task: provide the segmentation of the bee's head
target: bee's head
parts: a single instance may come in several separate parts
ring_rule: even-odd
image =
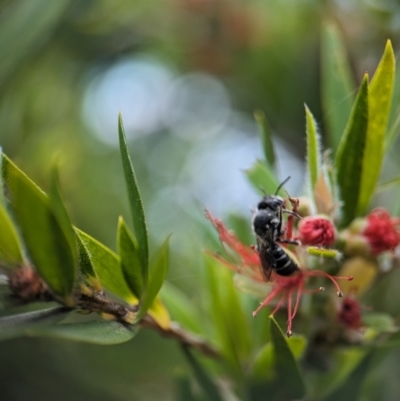
[[[259,210],[265,210],[269,209],[275,212],[279,210],[279,208],[280,208],[284,206],[284,202],[282,198],[278,196],[266,196],[258,203],[257,208]]]

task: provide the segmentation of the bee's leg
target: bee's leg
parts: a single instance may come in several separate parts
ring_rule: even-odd
[[[300,241],[292,240],[280,240],[276,241],[279,242],[281,244],[287,244],[294,245],[298,246],[302,244],[301,243]]]
[[[293,220],[294,216],[298,217],[297,211],[299,204],[299,199],[295,198],[292,198],[287,192],[289,202],[290,202],[292,207],[292,211],[286,211],[289,215],[287,220],[286,231],[286,240],[290,240],[292,239],[293,231]]]

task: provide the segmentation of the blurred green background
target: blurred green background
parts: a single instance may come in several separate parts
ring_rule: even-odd
[[[252,111],[262,109],[267,115],[276,138],[280,178],[293,175],[287,189],[295,195],[300,194],[303,183],[304,131],[304,102],[313,111],[323,134],[324,124],[320,96],[320,29],[329,20],[335,20],[344,36],[355,79],[359,82],[365,70],[374,71],[387,38],[391,38],[395,50],[399,48],[400,4],[397,0],[138,0],[134,2],[126,0],[1,0],[0,7],[0,141],[4,151],[43,188],[47,189],[50,167],[59,163],[63,194],[74,224],[114,249],[117,219],[120,214],[129,217],[118,146],[117,113],[122,110],[131,153],[141,189],[152,243],[157,245],[168,233],[173,232],[173,264],[168,279],[199,301],[198,281],[201,267],[201,250],[205,247],[203,210],[205,206],[221,217],[236,213],[249,220],[257,197],[242,174],[262,152]],[[19,339],[0,344],[0,400],[174,400],[176,393],[176,378],[188,369],[177,344],[143,330],[132,342],[106,347],[43,339]],[[388,374],[385,400],[397,399],[396,384]],[[386,373],[398,357],[398,352],[385,359],[380,369]]]

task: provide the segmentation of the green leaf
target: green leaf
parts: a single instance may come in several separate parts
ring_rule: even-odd
[[[274,369],[273,371],[274,363],[274,351],[273,344],[270,342],[263,347],[261,349],[257,354],[254,359],[252,371],[252,375],[258,380],[272,379],[274,374]]]
[[[288,381],[290,382],[290,386],[286,386],[286,393],[288,398],[302,398],[305,394],[306,391],[305,384],[294,356],[283,333],[274,318],[270,315],[270,334],[274,352],[274,364],[276,371],[278,380],[282,381],[282,385]]]
[[[40,327],[55,323],[65,318],[71,311],[71,309],[66,307],[58,307],[56,308],[50,308],[42,310],[16,314],[0,318],[0,341],[6,340],[27,335],[27,330],[36,327]]]
[[[314,194],[315,187],[319,176],[320,170],[321,161],[320,148],[320,140],[317,125],[314,118],[312,114],[305,104],[306,118],[307,156],[307,160],[309,179],[311,194]]]
[[[60,191],[60,186],[59,182],[58,173],[56,169],[53,170],[50,193],[50,205],[53,212],[57,219],[57,221],[68,243],[71,256],[73,260],[73,269],[74,281],[77,275],[78,261],[78,252],[76,240],[76,236],[68,214],[62,199]]]
[[[148,238],[147,229],[144,211],[139,189],[136,177],[130,157],[127,145],[122,119],[122,115],[120,112],[118,120],[119,140],[121,156],[127,189],[130,202],[130,207],[132,215],[135,232],[139,247],[139,253],[142,266],[143,277],[147,280],[148,262]]]
[[[141,264],[139,254],[139,247],[136,240],[121,216],[118,223],[117,238],[117,247],[121,262],[121,266],[125,279],[133,294],[140,299],[147,285],[147,270],[144,265]]]
[[[368,127],[363,160],[361,182],[357,210],[358,215],[362,214],[366,211],[373,193],[380,174],[384,156],[385,136],[390,110],[394,83],[395,69],[395,58],[392,46],[388,39],[384,53],[369,86],[368,105]]]
[[[22,246],[18,236],[17,231],[12,221],[5,208],[6,205],[0,204],[0,234],[1,232],[0,241],[0,262],[2,266],[4,265],[8,268],[14,268],[22,264],[24,260],[23,257]]]
[[[140,308],[138,316],[139,320],[145,315],[152,304],[161,288],[162,285],[165,280],[168,271],[169,265],[169,244],[170,236],[168,236],[157,252],[153,259],[151,264],[150,275],[147,287],[145,293],[144,293],[140,303]]]
[[[208,373],[199,363],[194,357],[187,346],[183,346],[181,347],[186,358],[202,391],[203,391],[205,395],[207,400],[214,401],[224,401],[216,385]]]
[[[272,133],[267,119],[263,111],[257,109],[254,113],[254,118],[258,124],[261,137],[265,157],[271,169],[274,170],[276,166],[275,165],[275,153],[273,144],[272,139]]]
[[[135,336],[138,331],[138,327],[134,326],[129,328],[121,323],[114,321],[92,321],[80,323],[76,323],[60,324],[43,328],[33,328],[27,330],[27,334],[34,337],[41,336],[82,342],[95,344],[110,345],[119,344],[130,340]]]
[[[256,161],[256,163],[249,169],[245,171],[246,174],[250,182],[257,191],[262,195],[275,193],[279,185],[278,181],[275,175],[270,168],[266,166],[266,164],[261,161]]]
[[[342,225],[346,226],[355,218],[359,196],[362,172],[368,125],[368,75],[365,74],[355,101],[346,129],[339,146],[336,157],[335,164],[337,172],[337,181],[343,203],[342,214]]]
[[[61,297],[66,305],[72,305],[73,301],[71,295],[76,275],[76,254],[70,246],[68,230],[64,231],[64,224],[61,224],[58,216],[62,207],[55,207],[60,200],[51,200],[20,170],[4,156],[3,163],[3,173],[7,184],[12,193],[12,205],[27,248],[30,256],[37,270],[43,279],[54,292]]]
[[[264,380],[273,378],[274,370],[273,372],[275,357],[275,353],[273,343],[269,342],[258,352],[254,360],[253,367],[253,375],[258,379]],[[295,335],[287,339],[287,342],[291,352],[296,360],[300,358],[303,354],[306,348],[307,343],[307,339],[303,336]]]
[[[351,69],[347,59],[346,50],[337,28],[333,23],[322,23],[322,29],[321,52],[322,85],[321,83],[322,95],[322,102],[329,138],[329,142],[334,152],[336,152],[347,123],[354,100],[354,96],[353,92],[355,85],[352,78]]]
[[[195,333],[202,333],[204,332],[202,324],[202,320],[199,315],[199,312],[191,299],[178,288],[169,282],[165,282],[162,287],[160,295],[163,302],[166,306],[172,317],[175,320],[183,327]]]
[[[86,285],[89,285],[93,290],[97,291],[101,291],[102,289],[101,283],[97,275],[91,259],[91,255],[88,250],[85,244],[79,235],[79,230],[75,228],[75,237],[78,245],[80,273],[81,273],[85,281]]]
[[[104,287],[130,304],[137,304],[137,298],[133,295],[126,282],[121,267],[119,256],[104,245],[79,229],[76,229],[76,231],[87,250],[93,267],[101,283]]]

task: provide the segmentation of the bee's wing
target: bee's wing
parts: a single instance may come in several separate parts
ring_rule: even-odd
[[[271,283],[267,283],[263,281],[257,281],[244,275],[236,273],[233,278],[236,287],[241,291],[252,296],[260,298],[265,298],[271,291],[273,287],[272,287]]]
[[[273,268],[275,264],[275,262],[271,255],[270,251],[265,244],[265,242],[257,238],[257,247],[261,264],[261,268],[263,277],[268,281],[270,280]]]

